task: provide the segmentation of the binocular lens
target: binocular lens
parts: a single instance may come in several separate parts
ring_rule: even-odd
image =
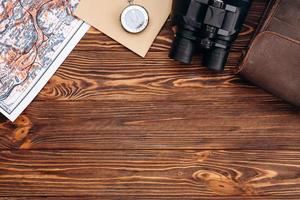
[[[181,62],[186,64],[190,64],[192,60],[193,54],[195,49],[195,45],[194,41],[192,41],[186,38],[180,37],[176,37],[173,43],[173,45],[170,52],[170,58]]]
[[[204,54],[204,59],[203,64],[209,69],[213,71],[215,71],[220,72],[224,70],[224,67],[227,61],[229,55],[229,51],[225,49],[219,48],[214,48],[213,50],[206,52],[205,56]]]

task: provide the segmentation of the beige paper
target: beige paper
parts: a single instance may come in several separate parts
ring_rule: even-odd
[[[167,19],[170,13],[172,5],[172,0],[134,0],[134,3],[142,6],[146,8],[149,14],[149,24],[147,28],[143,32],[136,34],[132,34],[127,32],[122,28],[120,20],[120,16],[124,8],[129,5],[127,0],[81,0],[81,1],[75,13],[75,15],[82,19],[110,37],[123,45],[137,54],[143,57],[146,55],[156,37]]]

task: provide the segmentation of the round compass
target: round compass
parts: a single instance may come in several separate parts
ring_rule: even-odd
[[[143,31],[147,28],[149,21],[149,16],[147,10],[143,7],[139,5],[133,4],[128,6],[123,10],[123,11],[121,15],[121,22],[122,26],[127,32],[132,33],[139,33]]]

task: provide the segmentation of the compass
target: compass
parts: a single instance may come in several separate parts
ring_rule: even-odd
[[[143,7],[139,5],[133,4],[128,5],[123,11],[121,15],[121,22],[122,26],[127,32],[135,34],[139,33],[143,31],[147,28],[149,21],[149,16],[147,10]]]

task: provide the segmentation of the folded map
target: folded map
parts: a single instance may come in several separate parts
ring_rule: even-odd
[[[80,0],[0,0],[0,112],[12,121],[16,119],[30,103],[41,90],[89,28],[89,25],[80,20],[75,18],[72,14]]]

